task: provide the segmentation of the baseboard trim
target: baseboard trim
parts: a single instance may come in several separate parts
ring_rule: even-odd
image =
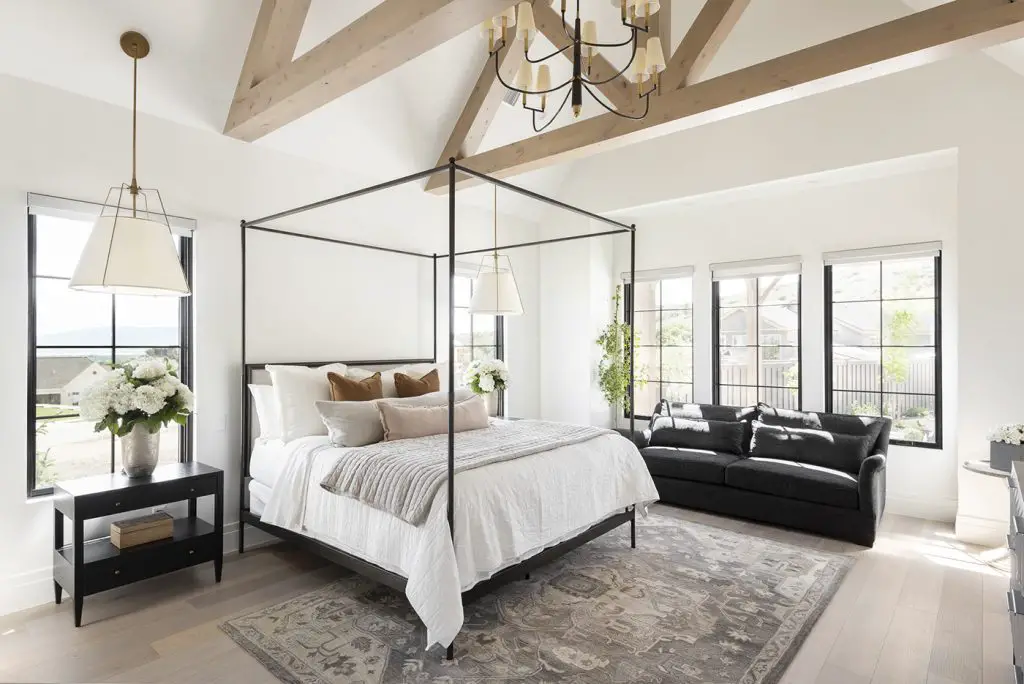
[[[0,578],[0,616],[6,615],[53,602],[52,567],[46,566],[30,571]],[[246,531],[246,552],[280,542],[277,538],[251,526]],[[224,525],[224,553],[226,558],[238,553],[239,522],[231,522]]]
[[[943,522],[954,522],[957,515],[957,501],[953,499],[945,500],[924,499],[913,497],[906,497],[887,495],[886,500],[886,513],[921,519]]]
[[[1008,529],[1006,521],[985,518],[958,513],[955,522],[955,533],[958,540],[987,547],[996,547],[1005,546]]]

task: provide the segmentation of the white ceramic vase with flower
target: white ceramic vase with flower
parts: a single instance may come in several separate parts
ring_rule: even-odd
[[[509,373],[506,365],[501,359],[489,359],[485,360],[476,360],[470,363],[465,372],[463,378],[466,385],[476,394],[483,395],[487,403],[488,414],[493,416],[497,414],[496,392],[504,391],[509,383]]]
[[[122,472],[130,478],[150,477],[158,462],[160,429],[173,422],[183,426],[194,409],[194,394],[177,376],[178,365],[176,361],[160,357],[141,357],[113,367],[109,373],[82,393],[79,407],[82,419],[96,421],[95,432],[108,430],[121,441]]]

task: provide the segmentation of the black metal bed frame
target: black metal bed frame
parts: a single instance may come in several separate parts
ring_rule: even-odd
[[[264,369],[267,363],[247,363],[246,358],[246,234],[250,230],[433,260],[433,357],[428,359],[349,361],[348,365],[377,366],[437,362],[437,291],[438,259],[448,259],[449,300],[448,381],[448,448],[447,517],[453,546],[455,542],[454,519],[454,467],[455,441],[454,422],[455,382],[454,367],[455,257],[627,233],[630,237],[630,283],[635,279],[635,226],[613,220],[462,166],[452,157],[448,164],[249,221],[241,220],[241,254],[242,372],[240,392],[242,409],[238,552],[243,554],[245,525],[250,525],[323,557],[332,562],[394,589],[405,591],[407,578],[368,561],[301,534],[262,522],[246,505],[252,438],[252,402],[248,388],[255,371]],[[442,172],[448,173],[448,254],[428,254],[376,245],[267,228],[262,224],[426,178]],[[456,177],[459,172],[504,189],[612,226],[605,231],[456,252]],[[633,505],[593,525],[576,536],[547,548],[516,564],[503,569],[461,594],[464,605],[510,582],[529,577],[530,572],[593,539],[628,522],[631,529],[631,547],[636,546],[636,511]],[[630,396],[634,386],[634,346],[629,344]],[[331,362],[288,362],[292,365],[318,366]],[[454,643],[447,647],[446,658],[454,659]],[[631,437],[635,432],[635,417],[630,414]],[[633,304],[631,300],[628,304],[631,321]]]

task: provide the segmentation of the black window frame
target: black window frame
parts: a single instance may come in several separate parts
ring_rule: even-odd
[[[631,283],[623,282],[623,319],[632,329],[633,323],[631,315],[633,311],[632,302],[633,292]],[[660,379],[660,371],[662,364],[663,350],[660,338],[657,345],[637,345],[637,347],[651,347],[656,346],[659,350],[659,380],[654,382],[659,386],[658,400],[662,401],[663,397],[660,390],[664,384],[686,384],[684,383],[666,383]],[[659,289],[663,280],[672,280],[682,278],[690,279],[691,295],[691,303],[689,309],[692,324],[694,315],[693,292],[693,275],[682,275],[672,278],[658,278]],[[695,346],[691,328],[691,342],[689,346],[691,353],[691,402],[695,391],[695,380],[693,376],[695,364]],[[650,312],[657,312],[659,316],[659,322],[663,311],[685,311],[685,308],[673,308],[665,309],[661,304],[660,296],[658,309],[639,310],[635,313]],[[634,412],[633,417],[637,420],[651,420],[651,415],[638,414]],[[633,388],[630,387],[630,407],[635,409],[635,403],[633,395]],[[630,413],[624,406],[623,411],[623,418],[630,419]],[[684,345],[667,345],[671,347],[681,347]]]
[[[111,343],[102,345],[37,345],[37,293],[36,282],[38,278],[66,279],[53,276],[37,275],[37,218],[33,212],[27,211],[27,273],[28,293],[27,330],[28,342],[27,369],[27,497],[35,498],[53,495],[53,486],[36,488],[36,434],[37,424],[36,411],[37,355],[39,349],[86,349],[109,350],[112,362],[116,362],[118,350],[149,349],[155,345],[117,345],[116,326],[116,297],[111,297]],[[179,379],[191,388],[193,384],[194,356],[193,340],[193,296],[179,298]],[[193,279],[193,241],[191,237],[179,236],[180,242],[180,258],[186,280],[191,290]],[[191,462],[193,458],[193,420],[188,420],[185,426],[180,426],[179,449],[179,462]],[[117,466],[116,439],[111,435],[110,452],[110,473],[115,472]]]
[[[712,400],[714,404],[721,404],[721,349],[719,280],[713,280],[711,298],[712,326]],[[797,410],[803,410],[803,347],[802,294],[803,280],[801,271],[790,275],[797,275],[797,365],[798,369],[797,380]],[[732,387],[754,388],[757,395],[762,388],[771,389],[789,389],[791,388],[765,385],[760,384],[761,343],[760,338],[760,307],[777,305],[763,305],[755,302],[755,304],[745,306],[754,308],[755,324],[755,345],[743,345],[755,350],[758,380],[756,385],[727,385]],[[736,279],[755,278],[760,292],[760,279],[767,276],[752,276],[734,278]],[[756,403],[761,403],[759,395]]]
[[[923,442],[890,438],[890,444],[915,448],[943,450],[943,412],[942,351],[943,347],[942,332],[942,252],[934,256],[934,292],[932,300],[934,304],[934,342],[935,358],[934,395],[922,394],[918,396],[933,396],[935,403],[935,442]],[[834,390],[833,345],[833,275],[831,264],[825,264],[824,269],[824,281],[825,309],[824,315],[825,351],[825,400],[826,412],[832,412],[834,404],[833,396],[835,391],[845,390]],[[878,301],[880,305],[880,324],[878,349],[882,351],[889,345],[884,345],[884,301],[898,301],[898,298],[886,299],[884,295],[884,270],[880,265],[879,286],[879,300],[857,300],[871,302]],[[912,395],[912,393],[884,392],[884,375],[880,380],[878,395],[880,399],[879,406],[881,412],[884,408],[882,399],[886,394],[905,395]],[[881,256],[877,261],[882,265],[887,259]],[[884,364],[880,364],[880,373],[884,374]],[[897,254],[887,260],[899,259]],[[876,348],[872,345],[862,345],[866,348]],[[869,395],[873,392],[862,392]]]
[[[474,356],[474,350],[478,348],[485,349],[495,349],[495,359],[504,361],[505,351],[505,343],[504,316],[496,315],[494,319],[495,344],[475,344],[473,320],[478,317],[469,313],[470,325],[470,344],[466,345],[455,344],[455,350],[462,349],[469,349],[471,361]],[[497,417],[505,417],[505,390],[497,392]],[[466,278],[470,284],[470,299],[472,299],[473,291],[475,284],[474,277],[456,274],[456,278]],[[463,306],[458,305],[454,307],[456,311],[461,310],[469,311],[469,305]],[[455,359],[450,360],[454,363]]]

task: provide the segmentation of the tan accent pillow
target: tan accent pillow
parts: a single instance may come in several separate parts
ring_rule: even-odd
[[[367,401],[383,398],[382,382],[380,372],[361,380],[355,380],[329,371],[327,375],[331,389],[331,397],[333,401]]]
[[[440,380],[438,371],[436,368],[417,379],[400,372],[394,373],[394,380],[398,397],[403,398],[420,396],[428,393],[440,391]]]
[[[448,406],[427,407],[411,406],[382,402],[377,404],[384,431],[384,441],[390,441],[448,433]],[[475,396],[454,405],[454,431],[459,432],[484,428],[489,426],[486,404],[481,396]]]

